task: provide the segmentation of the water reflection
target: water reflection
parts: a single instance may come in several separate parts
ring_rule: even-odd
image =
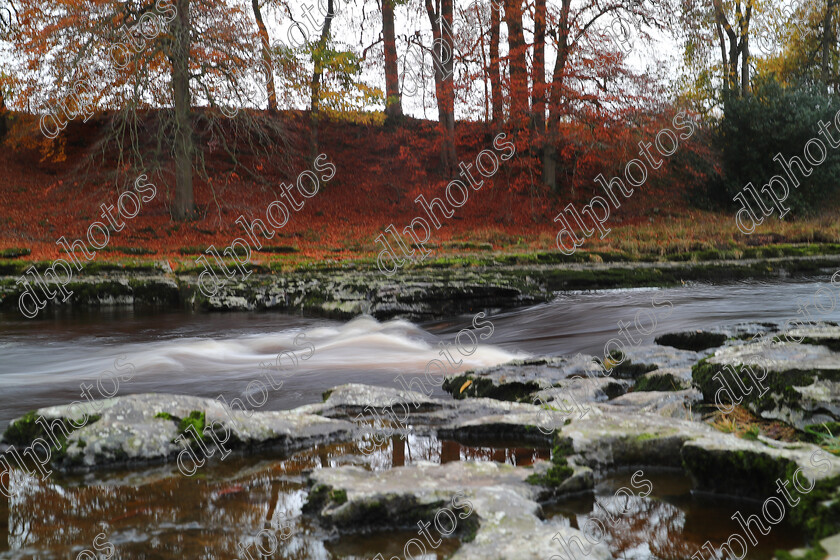
[[[347,560],[372,556],[400,546],[413,536],[411,531],[337,539],[306,520],[300,514],[307,495],[304,471],[346,465],[358,465],[375,471],[426,461],[438,463],[462,460],[505,462],[514,465],[526,465],[549,457],[549,450],[511,447],[467,446],[429,436],[408,435],[404,441],[396,437],[370,455],[361,454],[362,441],[317,447],[283,458],[230,457],[222,463],[209,464],[190,480],[180,475],[175,465],[160,466],[143,471],[112,471],[61,477],[56,472],[48,482],[14,474],[12,486],[21,490],[11,501],[0,496],[0,559],[75,558],[82,550],[89,549],[100,532],[116,547],[115,559],[195,559],[248,558],[241,550],[246,548],[252,558]],[[258,553],[257,544],[270,551],[263,529],[277,535],[278,548],[271,556]],[[451,539],[436,552],[448,555],[457,548],[457,540]],[[284,523],[293,529],[293,535],[284,541],[280,537]]]
[[[605,542],[615,558],[626,560],[682,560],[692,557],[708,539],[716,547],[734,533],[742,533],[740,526],[730,516],[739,509],[745,516],[760,512],[760,503],[709,496],[702,497],[692,496],[690,479],[681,473],[667,472],[649,472],[646,468],[644,476],[653,482],[653,492],[646,498],[635,496],[628,498],[621,494],[616,498],[614,492],[623,486],[629,488],[631,473],[616,474],[606,478],[597,485],[594,494],[565,500],[544,509],[549,516],[562,515],[572,527],[582,528],[590,518],[599,520],[606,529]],[[789,549],[804,545],[804,539],[784,521],[774,527],[770,534],[761,538],[757,546],[751,546],[745,558],[749,560],[771,560],[776,549]],[[708,559],[709,554],[704,550],[700,555]],[[562,552],[558,544],[558,554]]]

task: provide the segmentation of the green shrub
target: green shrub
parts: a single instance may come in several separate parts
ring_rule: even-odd
[[[781,203],[799,218],[825,207],[826,200],[836,194],[840,175],[840,153],[826,145],[827,157],[823,163],[814,167],[811,176],[805,177],[794,167],[791,171],[799,182],[796,189],[780,164],[773,159],[779,152],[788,162],[792,156],[798,157],[807,168],[812,168],[803,155],[804,146],[811,138],[818,137],[818,124],[820,120],[831,123],[840,106],[840,98],[826,95],[813,86],[782,87],[774,78],[758,77],[754,80],[752,95],[727,99],[723,118],[719,125],[718,136],[723,155],[725,173],[724,188],[729,201],[750,182],[760,191],[772,176],[779,175],[788,183],[789,197]],[[761,194],[767,206],[772,206],[770,199],[766,194]],[[741,206],[735,202],[726,202],[733,208]],[[779,210],[775,208],[772,217],[779,218]]]

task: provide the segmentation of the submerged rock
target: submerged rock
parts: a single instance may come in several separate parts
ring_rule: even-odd
[[[566,540],[575,536],[587,542],[582,532],[567,526],[562,519],[541,520],[541,507],[536,501],[539,490],[524,481],[534,470],[497,463],[454,462],[441,465],[427,463],[375,473],[354,467],[333,468],[316,471],[310,476],[313,489],[306,509],[323,524],[354,532],[369,529],[372,525],[378,528],[413,528],[428,526],[431,537],[427,551],[433,553],[432,543],[440,536],[437,527],[452,529],[448,514],[439,512],[448,509],[458,518],[454,533],[462,537],[463,545],[451,558],[455,560],[485,560],[489,558],[503,558],[507,560],[531,560],[535,558],[548,558],[563,551],[551,539],[559,533]],[[606,546],[600,544],[593,547],[587,557],[596,560],[612,558]],[[412,544],[407,550],[413,550],[417,544]]]
[[[654,340],[658,344],[668,346],[683,350],[696,351],[700,351],[721,346],[726,341],[727,335],[720,333],[715,333],[697,330],[697,331],[674,333],[665,334],[658,337]]]

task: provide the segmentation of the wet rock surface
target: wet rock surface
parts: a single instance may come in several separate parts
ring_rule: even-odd
[[[224,448],[251,451],[268,448],[286,451],[349,438],[356,428],[348,422],[293,411],[275,412],[243,412],[231,409],[219,401],[197,397],[161,394],[138,394],[89,403],[45,408],[35,411],[34,416],[45,419],[55,437],[62,437],[64,432],[56,423],[63,422],[70,432],[61,449],[53,453],[58,466],[70,469],[148,463],[172,460],[188,445],[194,445],[193,437],[184,431],[176,420],[187,418],[195,412],[204,414],[204,425],[211,427]],[[26,420],[19,419],[11,424],[3,439],[23,449],[38,437],[51,440],[42,429],[31,433],[29,440],[10,441],[12,432]],[[184,442],[175,441],[180,436],[184,436]],[[212,447],[213,443],[208,439],[207,444]]]
[[[811,425],[840,420],[840,327],[825,324],[804,328],[792,329],[781,335],[730,346],[716,351],[714,355],[694,367],[693,379],[707,401],[742,404],[763,418],[781,420],[801,430]]]
[[[367,313],[381,320],[397,317],[420,320],[457,315],[478,308],[507,308],[552,300],[556,291],[566,290],[679,285],[687,281],[719,281],[723,279],[775,278],[782,274],[810,273],[822,267],[834,267],[840,258],[836,255],[688,262],[598,262],[610,259],[609,255],[576,255],[569,258],[555,252],[536,255],[487,255],[478,262],[470,262],[470,258],[452,257],[422,268],[405,267],[392,277],[385,276],[375,265],[362,262],[347,266],[337,263],[330,268],[303,269],[283,273],[276,270],[276,262],[270,265],[253,263],[247,266],[253,273],[243,282],[238,275],[229,281],[222,281],[213,295],[207,298],[198,288],[198,270],[175,271],[165,262],[134,263],[129,271],[123,264],[102,263],[97,272],[91,268],[67,287],[74,292],[65,304],[77,307],[162,305],[196,308],[214,311],[271,309],[346,319]],[[11,309],[17,306],[22,289],[15,281],[29,264],[22,262],[0,271],[0,307]],[[59,300],[51,300],[47,305],[54,306]]]
[[[539,503],[590,490],[598,478],[616,468],[661,467],[679,469],[692,476],[695,490],[762,500],[776,494],[776,481],[802,469],[815,489],[799,494],[804,506],[791,510],[791,523],[813,538],[824,538],[840,532],[840,459],[803,440],[785,443],[762,436],[747,438],[717,430],[704,421],[702,409],[715,401],[714,373],[728,365],[736,369],[755,362],[766,369],[764,395],[758,386],[744,396],[743,404],[763,418],[783,420],[800,429],[821,419],[836,420],[840,409],[837,372],[840,368],[840,326],[818,325],[787,332],[801,342],[786,342],[770,325],[757,340],[729,336],[721,346],[697,352],[656,345],[628,348],[626,365],[582,355],[522,360],[446,378],[443,386],[457,398],[433,398],[418,392],[354,384],[341,385],[325,393],[325,401],[284,412],[241,412],[210,399],[156,394],[126,396],[74,407],[51,407],[34,412],[49,422],[74,419],[82,427],[71,432],[53,464],[66,469],[105,467],[148,462],[173,462],[184,447],[175,440],[184,434],[184,420],[198,414],[212,432],[211,440],[225,439],[230,448],[244,453],[283,452],[334,442],[361,441],[385,423],[395,438],[427,434],[454,442],[515,441],[517,445],[551,448],[551,459],[527,468],[492,462],[421,463],[378,472],[362,460],[343,467],[315,469],[304,474],[311,482],[306,512],[327,530],[334,527],[339,533],[414,527],[418,521],[433,523],[437,512],[452,505],[455,494],[470,502],[472,510],[454,534],[464,543],[453,558],[547,558],[558,553],[551,540],[559,532],[565,539],[581,533],[558,522],[542,520]],[[40,434],[29,417],[13,424],[6,441],[22,448]],[[606,547],[595,547],[589,557],[610,558]],[[751,332],[755,325],[743,325],[738,332]],[[744,373],[741,383],[755,380]]]
[[[436,513],[446,508],[458,516],[458,528],[467,526],[467,534],[461,537],[466,541],[452,558],[456,560],[518,559],[549,558],[559,550],[551,540],[558,532],[566,539],[576,536],[586,542],[581,532],[565,525],[560,519],[542,520],[537,499],[538,489],[524,481],[534,470],[493,463],[456,462],[442,465],[426,464],[398,468],[382,473],[375,473],[352,467],[319,470],[311,475],[312,485],[328,498],[310,507],[319,521],[326,525],[358,530],[365,527],[374,519],[380,527],[416,527],[417,522],[431,523],[432,538],[439,536],[434,530]],[[587,557],[595,559],[612,558],[606,546],[601,544],[594,547]],[[409,511],[412,515],[399,515]]]
[[[608,404],[611,407],[620,408],[626,411],[657,414],[662,416],[686,419],[699,420],[698,408],[702,401],[702,394],[696,389],[691,388],[679,391],[639,391],[628,393],[611,400]]]
[[[660,336],[655,339],[656,343],[661,345],[670,346],[678,349],[692,351],[701,351],[721,346],[726,340],[727,336],[721,333],[715,333],[697,330],[699,331],[684,332],[668,334]]]

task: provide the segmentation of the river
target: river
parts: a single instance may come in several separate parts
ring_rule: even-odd
[[[399,320],[381,322],[367,316],[344,322],[272,313],[137,312],[123,309],[56,312],[34,322],[10,314],[0,315],[0,424],[39,407],[81,399],[81,384],[93,387],[100,372],[133,366],[133,374],[118,387],[104,386],[119,393],[169,392],[211,397],[247,398],[249,382],[260,377],[260,363],[272,361],[280,351],[296,351],[298,366],[289,367],[282,389],[271,392],[263,409],[286,409],[321,400],[323,391],[341,383],[354,382],[394,386],[397,374],[417,375],[439,354],[438,343],[452,344],[459,330],[472,327],[473,313],[418,325]],[[549,456],[549,450],[502,442],[482,447],[412,435],[403,441],[395,438],[369,458],[359,452],[358,442],[321,446],[288,456],[238,457],[209,467],[198,480],[182,478],[173,465],[66,475],[55,473],[49,481],[29,480],[22,495],[9,501],[0,496],[0,558],[74,558],[102,533],[115,548],[114,558],[235,558],[238,544],[252,542],[259,531],[281,519],[294,519],[294,534],[275,557],[326,560],[371,558],[377,551],[398,554],[398,545],[412,536],[411,531],[334,539],[299,514],[308,492],[300,470],[359,463],[378,471],[423,460],[440,463],[462,460],[497,461],[521,466]],[[689,284],[676,288],[559,293],[550,303],[504,311],[483,309],[494,331],[458,369],[498,364],[520,356],[602,353],[605,342],[616,337],[642,345],[667,332],[702,329],[744,321],[781,322],[797,317],[799,301],[810,302],[819,288],[832,288],[823,278],[716,284]],[[627,519],[628,529],[610,535],[607,541],[615,557],[649,560],[685,558],[711,536],[720,540],[732,531],[729,515],[737,508],[755,508],[753,503],[690,495],[690,482],[680,474],[651,472],[655,493],[641,502]],[[747,555],[750,560],[770,559],[775,549],[802,546],[803,539],[784,524]],[[576,528],[595,511],[591,496],[546,508],[546,516],[562,515]],[[599,483],[594,496],[609,496],[616,486],[609,477]],[[638,315],[644,335],[635,326],[620,334],[619,321],[632,324]],[[451,538],[436,553],[450,554],[459,544]],[[816,318],[839,321],[840,310],[833,309]]]
[[[35,322],[9,313],[0,316],[0,429],[5,429],[10,420],[36,408],[83,400],[81,384],[86,384],[94,398],[101,396],[95,381],[104,373],[128,363],[135,368],[131,380],[120,383],[118,395],[152,392],[179,393],[206,397],[263,401],[263,395],[255,396],[249,384],[262,376],[260,364],[272,362],[283,350],[309,356],[303,345],[311,342],[315,350],[310,359],[284,363],[284,382],[281,390],[271,391],[261,410],[281,410],[321,401],[323,392],[341,383],[361,383],[399,387],[396,376],[421,374],[429,360],[441,359],[438,343],[453,344],[458,330],[471,328],[474,313],[418,325],[403,320],[379,321],[367,316],[344,322],[265,312],[196,313],[179,311],[149,313],[117,308],[97,310],[62,311]],[[810,303],[821,286],[832,291],[826,277],[795,281],[689,284],[676,288],[562,292],[550,303],[504,311],[483,310],[494,327],[492,336],[480,342],[477,352],[464,358],[458,370],[492,365],[527,356],[584,353],[603,355],[605,342],[616,337],[628,344],[647,344],[663,333],[707,328],[744,321],[781,322],[798,317],[799,300]],[[815,318],[840,322],[840,306]],[[627,328],[630,339],[620,333],[619,320],[635,326]],[[104,393],[114,392],[114,384],[101,383]],[[634,325],[638,313],[641,331]]]

